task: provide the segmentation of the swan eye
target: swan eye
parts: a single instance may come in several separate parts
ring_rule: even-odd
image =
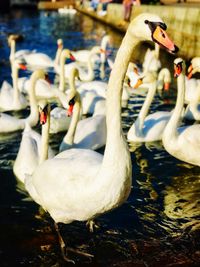
[[[75,97],[73,97],[69,102],[68,104],[71,106],[72,104],[72,107],[75,103]]]

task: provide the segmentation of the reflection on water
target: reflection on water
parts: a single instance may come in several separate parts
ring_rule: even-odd
[[[94,234],[88,233],[85,223],[75,222],[69,225],[61,225],[62,234],[69,245],[94,254],[94,258],[91,262],[74,254],[69,255],[76,260],[78,266],[172,266],[199,266],[199,255],[200,247],[198,234],[200,215],[199,199],[200,193],[200,179],[199,168],[183,163],[172,157],[164,150],[161,142],[141,144],[129,143],[133,167],[133,186],[131,194],[127,202],[121,207],[116,210],[98,218],[97,223],[101,226]],[[53,229],[53,223],[50,217],[39,210],[38,206],[29,198],[23,190],[23,186],[17,182],[12,171],[12,166],[17,154],[21,138],[21,131],[7,135],[0,135],[0,177],[1,181],[0,194],[0,257],[1,266],[68,266],[62,261],[56,235]],[[110,55],[113,59],[123,36],[81,14],[73,17],[60,16],[55,12],[47,14],[43,12],[39,13],[24,13],[20,11],[15,12],[0,18],[1,33],[0,38],[0,85],[4,79],[10,81],[9,50],[6,40],[8,33],[17,32],[24,36],[24,40],[17,45],[17,49],[29,48],[44,52],[54,58],[56,47],[56,38],[63,38],[65,46],[71,49],[89,48],[99,43],[102,35],[106,32],[112,36],[112,47],[110,47]],[[127,108],[123,109],[122,116],[123,129],[126,135],[129,128],[136,118],[144,101],[144,96],[131,95]],[[176,92],[174,83],[169,95],[156,96],[151,106],[150,113],[159,110],[169,110],[173,109]],[[64,134],[57,134],[50,137],[50,143],[53,149],[57,150]],[[132,57],[136,60],[141,60],[148,46],[142,44]],[[173,58],[167,54],[162,52],[161,57],[164,66],[171,66]],[[21,117],[27,117],[28,110],[14,115]],[[111,72],[106,65],[106,73]],[[109,80],[107,75],[104,80]]]

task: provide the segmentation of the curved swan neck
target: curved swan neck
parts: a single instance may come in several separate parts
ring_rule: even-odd
[[[60,62],[61,53],[62,53],[63,46],[58,46],[57,49],[55,57],[54,64],[58,66]]]
[[[15,58],[16,44],[14,40],[11,40],[10,45],[10,54],[9,58],[11,63],[13,62]]]
[[[166,127],[164,132],[164,136],[168,136],[166,137],[169,138],[172,136],[174,137],[177,131],[177,128],[179,124],[181,117],[184,104],[185,94],[185,74],[182,72],[177,79],[177,86],[178,90],[177,95],[176,105],[171,117]]]
[[[64,64],[65,66],[65,61],[66,57],[65,56],[61,56],[60,59],[60,71],[59,76],[60,74],[59,85],[59,90],[63,92],[64,92],[65,88],[65,69]]]
[[[48,159],[48,152],[49,140],[49,136],[50,120],[50,104],[48,104],[47,110],[48,108],[47,116],[47,120],[45,124],[43,125],[42,126],[42,134],[41,147],[41,151],[39,161],[40,164],[46,160]]]
[[[76,97],[76,101],[74,105],[72,118],[71,119],[70,125],[66,135],[65,134],[64,140],[63,138],[64,143],[71,145],[73,144],[77,125],[78,122],[80,117],[81,103],[80,95],[77,93]]]
[[[107,160],[110,162],[111,161],[110,152],[113,153],[118,149],[119,159],[121,154],[120,149],[127,148],[125,140],[122,132],[121,117],[121,102],[123,86],[123,82],[125,77],[128,65],[135,47],[139,42],[139,40],[130,36],[128,30],[117,53],[113,68],[110,77],[108,85],[107,97],[106,106],[106,114],[107,136],[106,147],[104,157],[105,165]],[[116,154],[114,157],[117,158]]]
[[[14,100],[14,105],[17,105],[19,103],[20,99],[19,100],[20,96],[20,93],[18,87],[18,73],[19,71],[17,67],[12,63],[12,75],[13,85],[14,93],[14,97],[13,102]]]
[[[28,118],[27,119],[29,122],[30,126],[35,126],[37,123],[39,118],[38,111],[37,102],[35,93],[35,89],[36,83],[38,79],[39,78],[35,75],[33,73],[30,79],[30,86],[29,93],[30,109],[30,114]]]
[[[145,119],[149,111],[150,106],[154,98],[154,96],[156,92],[156,82],[152,82],[152,83],[145,84],[143,85],[149,88],[148,91],[147,95],[140,111],[135,123],[138,126],[137,129],[139,132],[139,134],[142,134],[143,130],[143,127]]]

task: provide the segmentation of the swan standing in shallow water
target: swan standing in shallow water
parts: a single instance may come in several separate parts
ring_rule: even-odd
[[[151,142],[161,140],[162,138],[163,131],[171,115],[171,112],[164,111],[160,111],[150,114],[147,116],[149,109],[155,95],[157,86],[157,82],[156,78],[155,73],[150,73],[150,72],[143,77],[143,82],[147,84],[141,86],[147,87],[149,88],[144,102],[137,118],[129,130],[127,134],[127,138],[129,141],[136,142]]]
[[[178,127],[182,112],[184,104],[185,94],[185,62],[181,58],[177,58],[174,62],[174,66],[175,74],[177,78],[177,85],[178,91],[176,105],[171,117],[164,131],[162,140],[164,147],[168,153],[177,158],[188,163],[195,165],[200,166],[200,126],[199,124],[188,126]]]
[[[60,234],[56,223],[60,222],[65,223],[70,223],[75,220],[82,221],[89,221],[122,205],[127,199],[131,191],[132,177],[132,167],[130,154],[127,143],[122,131],[121,112],[121,104],[122,86],[128,65],[135,47],[140,41],[147,40],[153,40],[160,43],[172,52],[176,52],[177,48],[168,37],[165,32],[166,26],[158,16],[146,13],[143,13],[130,22],[129,26],[121,45],[118,51],[112,71],[110,76],[107,95],[107,104],[106,117],[107,135],[106,146],[104,156],[92,150],[82,149],[70,149],[59,154],[55,158],[45,161],[37,167],[33,175],[26,178],[25,183],[26,188],[34,200],[50,213],[55,222],[56,229],[58,233],[63,256],[66,261],[70,261],[65,254],[66,248],[63,240]]]
[[[18,75],[19,69],[25,70],[27,68],[26,67],[23,63],[22,65],[22,61],[18,59],[15,59],[12,63],[12,75],[13,87],[8,83],[5,80],[0,90],[0,110],[3,111],[20,110],[24,109],[28,106],[28,102],[24,96],[20,93],[18,86]]]
[[[28,123],[26,125],[22,135],[22,139],[20,145],[16,159],[13,166],[13,170],[16,177],[23,183],[25,179],[25,175],[32,175],[32,174],[39,163],[43,161],[43,158],[51,158],[54,156],[54,152],[48,147],[49,133],[50,120],[50,116],[49,105],[48,107],[41,101],[39,105],[40,111],[40,123],[44,125],[42,125],[42,135],[31,129]]]
[[[5,133],[12,132],[20,130],[23,130],[25,127],[27,121],[31,127],[35,126],[37,124],[39,116],[38,113],[37,103],[35,93],[35,86],[38,79],[45,79],[45,75],[43,71],[41,70],[37,70],[31,75],[30,86],[29,94],[30,106],[30,114],[27,118],[21,119],[15,117],[7,114],[5,113],[0,113],[0,133]]]

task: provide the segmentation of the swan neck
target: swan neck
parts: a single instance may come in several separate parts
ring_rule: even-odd
[[[60,59],[62,51],[62,47],[58,46],[55,57],[54,64],[58,66],[60,62]]]
[[[41,147],[41,151],[39,160],[39,164],[43,163],[44,161],[48,159],[48,152],[49,140],[49,136],[50,120],[50,106],[48,103],[48,109],[47,120],[45,124],[43,125],[42,126],[42,134]]]
[[[110,78],[108,84],[107,98],[106,105],[106,114],[107,136],[106,147],[104,157],[105,163],[107,160],[110,162],[112,157],[116,159],[117,157],[116,153],[118,153],[120,159],[121,155],[120,149],[127,150],[127,145],[124,136],[122,132],[121,117],[121,102],[123,86],[123,82],[125,77],[128,65],[131,59],[131,57],[135,47],[140,41],[135,38],[131,37],[128,31],[127,32],[117,53],[113,68],[111,72]],[[116,150],[115,155],[110,155],[110,151],[112,154]]]
[[[64,68],[65,62],[65,57],[61,57],[60,60],[60,71],[59,76],[60,74],[59,85],[59,90],[63,92],[64,92],[65,88],[65,66]]]
[[[166,136],[169,138],[172,136],[175,136],[177,132],[177,128],[179,125],[179,124],[181,117],[184,104],[185,92],[185,78],[183,73],[181,73],[179,77],[177,79],[177,90],[178,88],[177,96],[176,105],[171,117],[165,129],[164,134]]]
[[[95,76],[94,72],[94,68],[92,60],[92,56],[94,55],[92,52],[88,58],[87,65],[87,73],[82,76],[80,72],[80,77],[81,81],[86,82],[88,82],[94,80]]]
[[[13,62],[15,58],[16,44],[14,40],[11,40],[10,47],[10,56],[9,57],[11,65],[12,63]]]
[[[19,103],[19,99],[20,95],[18,87],[18,73],[19,71],[17,67],[13,66],[12,67],[12,78],[13,82],[14,96],[14,105],[17,105]]]
[[[71,119],[69,128],[66,135],[65,134],[64,140],[63,138],[64,143],[71,145],[72,145],[74,141],[74,137],[75,135],[76,129],[80,116],[81,105],[80,98],[76,101],[76,102],[74,106],[73,111],[72,117]]]
[[[149,111],[150,106],[154,98],[154,96],[156,92],[156,83],[154,82],[152,83],[144,84],[144,86],[148,87],[148,92],[144,102],[137,118],[135,123],[136,123],[137,127],[138,125],[137,129],[139,132],[139,134],[142,134],[143,130],[143,127],[145,119]]]
[[[30,109],[30,114],[28,118],[27,118],[29,123],[31,127],[36,125],[38,121],[39,117],[37,103],[36,94],[35,96],[35,91],[36,83],[38,79],[35,75],[33,75],[30,80],[30,88],[29,93]]]

